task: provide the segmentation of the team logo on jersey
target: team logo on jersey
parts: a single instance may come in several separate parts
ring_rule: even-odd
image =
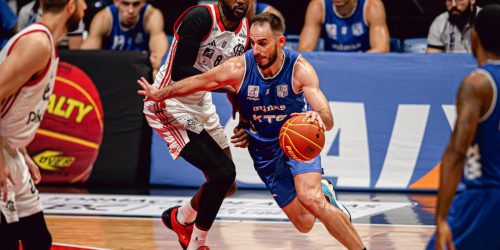
[[[142,33],[138,33],[135,38],[135,43],[138,44],[142,43],[144,39],[143,40],[143,36]]]
[[[352,32],[354,36],[360,36],[364,33],[363,28],[363,26],[361,22],[356,22],[358,23],[355,23],[351,26]]]
[[[288,96],[288,85],[282,84],[283,85],[279,85],[276,87],[277,91],[277,96],[281,98],[283,98],[287,96]]]
[[[245,49],[243,44],[237,44],[233,49],[234,55],[237,56],[238,56],[244,53],[244,49]]]
[[[249,85],[248,88],[247,95],[247,99],[252,100],[259,100],[258,95],[259,97],[259,86],[251,85]]]
[[[329,37],[333,39],[337,39],[337,25],[335,24],[328,24],[328,22],[325,26],[326,33],[327,33]]]
[[[203,53],[203,56],[207,57],[211,59],[213,55],[215,50],[208,48],[207,47]]]

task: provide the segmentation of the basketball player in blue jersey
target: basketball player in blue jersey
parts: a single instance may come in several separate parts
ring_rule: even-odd
[[[38,191],[35,185],[40,181],[40,173],[38,167],[26,152],[26,147],[33,139],[48,105],[50,96],[54,87],[59,59],[56,47],[57,43],[67,32],[76,30],[84,14],[86,7],[85,0],[41,0],[43,13],[40,21],[27,27],[12,37],[0,52],[0,182],[0,249],[5,250],[19,249],[21,243],[23,249],[35,249],[46,250],[50,249],[52,239],[47,227],[43,213],[43,208],[38,195]]]
[[[251,21],[250,38],[252,48],[242,56],[231,58],[224,63],[202,74],[190,77],[160,89],[149,85],[143,77],[137,82],[144,89],[137,92],[146,96],[146,100],[159,102],[168,98],[187,95],[200,91],[207,91],[229,85],[237,91],[240,104],[240,115],[248,121],[249,144],[248,148],[257,172],[279,205],[299,232],[305,233],[311,231],[316,219],[320,220],[331,234],[349,249],[365,249],[361,239],[350,222],[347,210],[337,201],[331,184],[321,181],[322,170],[319,157],[307,162],[298,162],[286,157],[279,147],[278,136],[280,128],[287,118],[297,113],[305,113],[312,122],[317,122],[325,131],[333,128],[333,117],[327,100],[319,87],[319,80],[313,67],[305,59],[295,52],[283,49],[286,39],[283,35],[283,24],[278,16],[268,13],[263,13],[253,17]]]
[[[450,140],[442,158],[436,217],[436,233],[429,243],[427,249],[473,249],[496,250],[500,249],[500,240],[498,229],[500,222],[500,103],[498,99],[498,91],[500,87],[500,37],[491,30],[497,29],[500,19],[500,5],[488,5],[478,14],[475,26],[472,32],[472,50],[480,67],[467,76],[462,82],[457,95],[457,119]],[[460,181],[465,188],[456,192],[457,186]]]
[[[161,11],[146,3],[146,0],[114,0],[114,3],[97,13],[91,23],[88,37],[84,41],[81,47],[83,49],[99,49],[129,51],[151,51],[150,60],[154,70],[154,76],[160,67],[161,60],[168,47],[168,41],[163,29],[164,27],[164,20]]]
[[[305,22],[300,35],[298,50],[303,51],[311,51],[315,48],[317,41],[321,33],[325,43],[324,47],[326,51],[387,53],[390,49],[389,42],[390,40],[388,28],[386,22],[386,16],[383,4],[381,0],[312,0],[309,4],[306,13]]]

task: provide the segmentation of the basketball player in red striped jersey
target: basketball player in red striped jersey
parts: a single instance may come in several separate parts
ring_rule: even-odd
[[[180,156],[204,173],[206,181],[190,201],[179,207],[170,208],[163,213],[162,218],[165,225],[176,233],[183,248],[192,249],[209,249],[206,243],[207,234],[212,225],[218,211],[226,194],[234,193],[235,167],[230,154],[228,143],[214,106],[210,92],[200,92],[184,97],[170,99],[163,102],[145,102],[144,113],[151,127],[165,140],[174,159]],[[161,67],[153,85],[158,88],[170,85],[174,81],[178,81],[184,78],[200,74],[222,63],[232,57],[243,54],[249,43],[248,32],[249,28],[248,21],[245,17],[249,4],[248,0],[219,0],[217,4],[200,5],[191,7],[182,14],[174,25],[174,38],[165,64]],[[246,133],[242,128],[237,139],[245,144]]]
[[[349,249],[366,249],[358,233],[350,222],[350,215],[346,208],[337,200],[333,186],[329,181],[321,178],[323,171],[319,156],[307,162],[299,162],[287,157],[280,148],[278,139],[280,129],[289,117],[301,113],[325,130],[330,130],[333,126],[333,116],[326,98],[321,90],[318,77],[312,65],[298,53],[290,50],[282,49],[285,45],[284,27],[280,17],[270,13],[261,13],[251,18],[250,38],[252,50],[247,51],[244,55],[229,59],[225,63],[202,74],[182,80],[160,89],[150,86],[143,77],[137,83],[144,89],[137,92],[147,97],[146,99],[160,102],[166,99],[219,88],[225,86],[230,86],[236,90],[240,108],[239,113],[247,120],[248,150],[253,161],[255,170],[279,206],[299,232],[306,233],[312,229],[317,219],[321,221],[332,236]],[[279,107],[272,109],[264,109],[260,107]]]
[[[56,50],[57,41],[69,31],[76,30],[86,8],[85,0],[41,0],[44,14],[40,21],[25,28],[13,37],[0,52],[0,98],[1,102],[0,125],[0,212],[1,216],[0,229],[0,243],[2,249],[18,249],[20,240],[24,249],[50,249],[52,240],[44,219],[42,208],[35,185],[40,181],[40,172],[27,153],[25,148],[33,138],[48,104],[48,100],[54,85],[59,57]]]

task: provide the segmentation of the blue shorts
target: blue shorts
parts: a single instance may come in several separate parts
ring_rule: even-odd
[[[293,177],[299,174],[313,172],[318,172],[323,174],[323,170],[321,166],[321,161],[319,156],[308,162],[301,162],[295,161],[287,157],[279,147],[277,140],[275,142],[261,143],[249,146],[249,151],[254,162],[254,166],[259,176],[266,186],[279,206],[282,208],[289,204],[296,196],[296,192]]]
[[[454,245],[456,249],[469,249],[496,250],[500,249],[500,235],[497,230],[500,224],[500,189],[497,188],[485,189],[467,189],[456,195],[451,205],[448,217],[448,222],[452,231]],[[435,236],[433,236],[428,244],[427,249],[435,249]]]

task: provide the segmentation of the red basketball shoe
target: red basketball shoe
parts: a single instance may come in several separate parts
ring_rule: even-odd
[[[188,225],[183,225],[179,223],[176,217],[177,215],[178,210],[180,206],[176,206],[170,208],[166,210],[162,213],[162,221],[166,227],[172,230],[177,234],[179,242],[183,249],[185,249],[188,247],[193,229],[194,222]]]

